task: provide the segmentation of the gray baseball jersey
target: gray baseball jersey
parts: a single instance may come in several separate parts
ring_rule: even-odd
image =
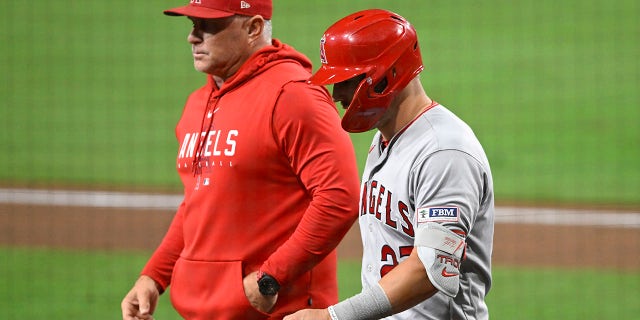
[[[491,260],[494,226],[494,202],[492,177],[488,161],[482,146],[469,126],[443,106],[437,104],[422,114],[390,140],[386,146],[381,142],[380,132],[374,135],[362,177],[359,222],[363,245],[362,284],[367,287],[378,282],[380,278],[409,255],[414,247],[415,230],[426,222],[436,222],[466,238],[466,253],[459,265],[460,275],[460,289],[454,299],[440,292],[412,308],[386,319],[489,319],[488,310],[484,300],[491,284]]]

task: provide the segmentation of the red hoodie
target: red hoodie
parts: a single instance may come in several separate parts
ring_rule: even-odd
[[[337,302],[336,257],[335,248],[357,217],[359,185],[355,156],[349,136],[341,128],[339,115],[326,89],[305,83],[311,72],[311,63],[305,56],[275,39],[273,45],[258,51],[230,78],[218,89],[210,75],[207,84],[191,93],[175,131],[179,144],[177,168],[184,186],[184,198],[162,242],[142,271],[165,288],[171,283],[171,299],[177,311],[186,319],[266,319],[270,317],[251,307],[244,294],[242,280],[245,275],[259,269],[275,277],[282,286],[271,318],[277,318],[302,308],[323,308]]]

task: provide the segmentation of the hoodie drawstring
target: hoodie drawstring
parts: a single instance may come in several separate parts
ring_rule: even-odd
[[[214,108],[215,110],[213,101],[216,100],[217,105],[217,98],[214,97],[213,93],[214,91],[212,90],[209,95],[205,109],[202,117],[200,133],[199,132],[196,144],[198,146],[194,155],[192,163],[192,168],[193,176],[199,175],[202,171],[202,167],[200,162],[202,157],[201,157],[204,150],[205,143],[213,124],[214,115],[215,115]],[[208,119],[208,122],[205,129],[205,119]]]

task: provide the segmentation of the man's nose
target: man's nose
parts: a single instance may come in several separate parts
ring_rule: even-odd
[[[198,31],[194,28],[188,35],[188,37],[187,39],[189,43],[198,43],[202,41],[201,35],[200,35]]]

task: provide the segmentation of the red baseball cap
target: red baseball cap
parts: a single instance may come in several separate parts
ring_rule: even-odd
[[[186,16],[203,19],[228,17],[236,14],[249,16],[260,15],[267,20],[271,19],[272,13],[272,0],[190,0],[188,5],[171,9],[165,10],[164,14],[171,16]]]

